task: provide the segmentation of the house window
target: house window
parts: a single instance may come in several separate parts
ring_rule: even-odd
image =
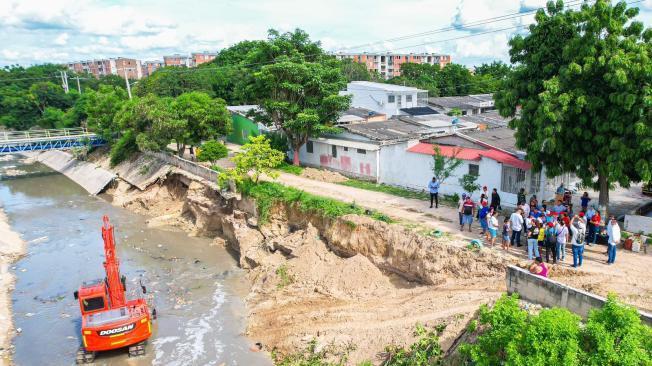
[[[306,149],[307,153],[313,153],[313,143],[312,141],[308,141],[306,144]]]
[[[336,158],[337,156],[337,146],[333,145],[332,146],[332,156]]]
[[[366,154],[366,150],[362,149],[357,149],[357,153],[362,154]]]
[[[388,95],[388,103],[395,103],[395,96],[393,95]]]
[[[479,176],[479,165],[475,164],[469,164],[468,167],[469,167],[469,171],[468,174],[476,176]]]
[[[403,96],[401,95],[399,95],[397,100],[397,107],[400,108],[402,107],[402,102]]]
[[[348,152],[348,147],[343,147],[343,150],[346,152]]]
[[[508,193],[517,194],[521,187],[527,189],[526,173],[524,170],[517,168],[503,165],[502,169],[501,190]]]
[[[530,171],[530,187],[529,192],[534,193],[534,192],[538,192],[540,187],[541,181],[541,172],[536,172]]]
[[[412,101],[412,95],[406,95],[406,103],[411,103]]]

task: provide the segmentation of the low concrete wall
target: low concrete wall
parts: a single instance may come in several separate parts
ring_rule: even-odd
[[[95,195],[101,192],[112,180],[116,178],[116,175],[93,164],[87,162],[75,160],[72,155],[62,151],[52,150],[32,155],[27,153],[27,156],[33,157],[38,161],[51,168],[63,174],[78,184],[91,194]]]
[[[563,307],[585,318],[588,316],[590,310],[596,308],[601,308],[606,301],[605,298],[595,295],[531,273],[521,268],[514,266],[508,266],[506,274],[507,293],[518,293],[523,300],[549,307]],[[644,322],[652,326],[652,314],[639,311]]]
[[[171,165],[195,175],[213,183],[217,182],[218,173],[213,170],[199,165],[193,162],[179,157],[175,155],[168,154],[156,152],[148,152],[147,155],[153,156]]]
[[[652,235],[652,217],[649,217],[637,215],[625,215],[624,223],[624,227],[626,231],[632,232],[634,233],[638,233],[642,231],[645,235]]]

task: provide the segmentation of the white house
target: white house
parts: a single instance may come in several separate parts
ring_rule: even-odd
[[[449,112],[453,109],[459,109],[463,115],[476,115],[494,109],[494,102],[492,94],[478,94],[476,95],[441,97],[432,97],[428,98],[428,104],[440,110],[445,113]]]
[[[404,145],[409,141],[416,141],[439,134],[438,129],[421,124],[401,121],[397,119],[385,121],[343,125],[344,132],[336,135],[326,135],[316,138],[311,138],[299,151],[300,164],[309,166],[337,171],[345,175],[361,178],[378,182],[383,168],[382,156],[386,150],[397,144]]]
[[[379,182],[386,184],[421,190],[426,188],[433,175],[432,170],[434,147],[438,147],[443,155],[451,157],[455,155],[464,162],[442,185],[439,191],[443,194],[461,194],[464,190],[457,181],[465,174],[473,174],[478,176],[477,184],[488,187],[489,192],[496,187],[503,206],[515,206],[519,189],[524,188],[529,198],[533,193],[542,198],[545,188],[545,181],[541,179],[542,173],[532,171],[530,163],[522,159],[522,155],[506,148],[510,144],[509,139],[501,139],[501,148],[483,140],[485,136],[495,133],[510,133],[513,137],[513,131],[501,128],[500,131],[477,131],[457,133],[399,145],[393,145],[390,149],[386,149],[381,156],[383,162]],[[474,196],[478,197],[479,191]]]
[[[385,115],[388,117],[407,114],[400,109],[409,108],[423,107],[427,106],[427,91],[411,87],[389,84],[364,81],[353,81],[347,84],[347,91],[341,91],[339,95],[352,95],[352,107],[365,108]]]
[[[343,133],[312,138],[299,150],[299,157],[302,165],[334,170],[346,175],[383,183],[383,175],[388,163],[384,160],[390,158],[398,158],[408,147],[428,138],[445,135],[471,128],[475,128],[475,124],[468,122],[459,122],[453,117],[442,115],[432,116],[403,116],[385,121],[342,125]]]

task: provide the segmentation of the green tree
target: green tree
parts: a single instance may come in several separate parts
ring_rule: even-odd
[[[339,62],[339,67],[347,82],[354,81],[380,81],[380,77],[377,73],[373,73],[369,71],[364,63],[355,62],[351,59],[344,59]]]
[[[226,108],[226,104],[224,100],[211,98],[208,94],[201,92],[189,92],[182,94],[176,98],[172,104],[172,108],[176,111],[177,118],[185,122],[185,127],[181,133],[173,138],[176,140],[179,156],[183,155],[186,145],[190,145],[191,149],[195,146],[199,146],[202,141],[214,139],[220,136],[228,134],[232,130],[231,121],[231,117]]]
[[[10,129],[23,130],[28,129],[37,124],[41,114],[36,105],[31,98],[29,91],[18,86],[12,85],[0,89],[0,124]]]
[[[338,95],[339,91],[345,88],[346,81],[337,66],[337,60],[326,60],[322,62],[308,62],[299,56],[293,59],[283,58],[274,64],[264,66],[260,72],[255,75],[262,112],[256,113],[256,120],[273,125],[283,131],[288,138],[294,152],[293,161],[294,165],[299,165],[299,150],[307,141],[309,137],[318,135],[322,133],[340,131],[329,124],[336,120],[341,112],[345,111],[350,106],[350,97]]]
[[[273,169],[280,165],[284,159],[284,154],[272,148],[269,142],[263,134],[255,137],[249,136],[249,143],[243,145],[240,152],[236,153],[232,160],[235,164],[235,167],[219,174],[220,186],[224,186],[225,183],[232,180],[239,184],[248,179],[250,174],[253,181],[257,184],[260,175],[264,174],[272,178],[278,177],[278,173]]]
[[[114,122],[121,132],[125,135],[128,130],[130,133],[130,139],[122,139],[124,148],[129,151],[155,151],[165,149],[172,139],[182,134],[186,129],[186,121],[179,119],[172,106],[173,100],[170,98],[160,98],[154,95],[148,95],[142,98],[137,97],[125,102],[114,118]],[[135,144],[135,150],[133,144]]]
[[[491,64],[484,63],[474,68],[476,76],[480,76],[487,75],[492,77],[496,79],[504,79],[509,75],[512,70],[511,66],[501,61],[493,61]]]
[[[642,23],[634,20],[639,11],[621,1],[614,5],[606,0],[599,0],[592,4],[583,4],[580,10],[564,10],[563,1],[549,2],[546,9],[538,11],[528,36],[517,35],[510,42],[511,62],[518,65],[506,79],[504,90],[498,92],[495,99],[502,115],[513,117],[509,126],[515,128],[518,147],[524,149],[535,171],[545,166],[547,175],[551,177],[567,172],[574,172],[587,185],[599,189],[599,203],[603,211],[608,208],[610,186],[617,183],[626,188],[632,182],[652,180],[652,123],[649,90],[652,76],[650,58],[652,30],[644,30]]]
[[[478,176],[474,174],[465,174],[458,180],[460,185],[467,193],[468,191],[469,196],[472,196],[474,192],[479,190],[481,187],[481,185],[477,183]]]
[[[218,160],[224,158],[228,156],[228,150],[226,146],[222,142],[215,140],[211,140],[202,144],[199,152],[196,158],[200,161],[207,161],[213,164]]]
[[[128,100],[127,92],[121,88],[113,86],[108,86],[101,85],[98,91],[88,90],[84,93],[79,103],[83,103],[85,110],[82,112],[88,117],[86,118],[88,128],[97,133],[108,141],[111,141],[117,133],[121,131],[120,127],[114,122],[116,114],[120,111],[122,107]]]
[[[63,111],[55,107],[45,107],[41,117],[39,120],[38,125],[43,128],[48,129],[61,128],[65,127],[66,113]]]
[[[439,146],[435,145],[434,147],[434,151],[432,167],[433,175],[437,180],[442,185],[455,171],[463,162],[458,156],[460,149],[455,149],[450,157],[443,155]]]
[[[46,82],[37,82],[29,87],[30,98],[35,104],[42,115],[47,107],[53,107],[61,109],[66,109],[73,105],[73,98],[65,93],[62,87],[48,81]]]
[[[140,80],[134,87],[134,93],[139,96],[145,96],[149,94],[153,94],[162,97],[171,97],[175,98],[185,93],[196,91],[200,91],[208,94],[214,97],[213,87],[211,81],[212,79],[211,70],[197,69],[188,69],[177,67],[165,67],[157,70],[147,77]]]

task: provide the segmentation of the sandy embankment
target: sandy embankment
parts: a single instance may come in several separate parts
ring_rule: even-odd
[[[11,264],[20,258],[25,252],[26,246],[19,234],[13,231],[9,225],[7,217],[0,205],[0,365],[7,365],[11,364],[11,340],[15,332],[13,326],[11,310],[11,292],[14,287],[14,276],[10,271]]]

